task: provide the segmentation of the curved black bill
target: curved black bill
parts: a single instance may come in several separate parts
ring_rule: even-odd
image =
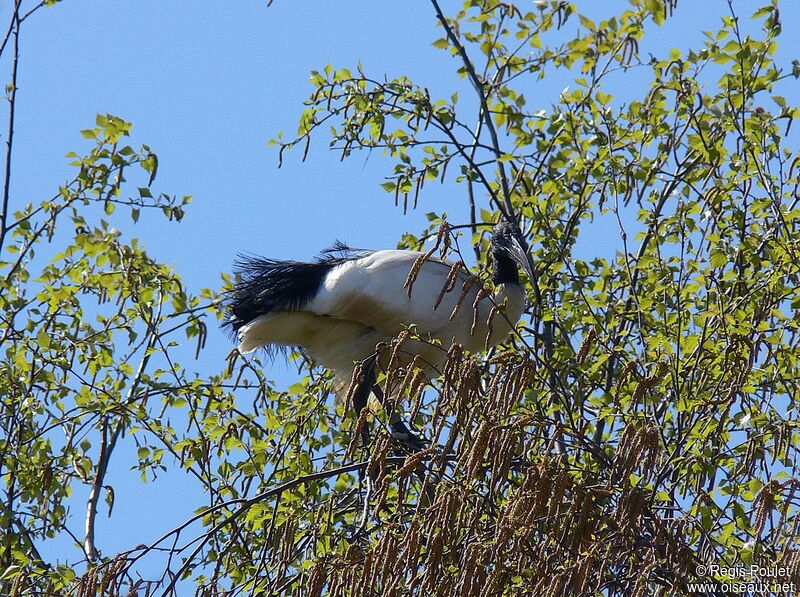
[[[526,273],[529,279],[533,282],[534,278],[533,272],[530,266],[526,252],[520,240],[514,235],[511,239],[510,246],[508,246],[508,250],[512,258]]]

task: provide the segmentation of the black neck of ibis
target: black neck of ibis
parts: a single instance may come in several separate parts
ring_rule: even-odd
[[[502,221],[494,226],[491,243],[494,268],[492,277],[495,284],[520,284],[519,267],[522,267],[533,279],[533,275],[530,271],[525,245],[518,227],[508,221]]]
[[[492,279],[495,284],[519,284],[519,271],[516,263],[503,249],[493,250],[494,265]]]

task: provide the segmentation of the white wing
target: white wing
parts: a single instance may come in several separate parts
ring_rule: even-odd
[[[519,285],[502,285],[494,296],[486,296],[479,303],[476,318],[473,306],[481,284],[476,280],[469,284],[470,275],[463,271],[459,272],[454,287],[440,298],[453,265],[432,258],[424,262],[413,284],[410,298],[404,284],[412,267],[421,253],[396,250],[383,250],[340,265],[327,276],[322,288],[304,309],[320,315],[358,323],[367,328],[372,328],[388,337],[395,335],[405,327],[414,323],[419,334],[439,338],[446,346],[456,340],[472,352],[484,348],[489,327],[490,314],[496,303],[505,303],[504,314],[496,311],[492,317],[492,334],[488,344],[493,345],[504,338],[521,315],[524,303],[523,291]],[[454,318],[449,319],[461,297],[465,284],[470,285]]]

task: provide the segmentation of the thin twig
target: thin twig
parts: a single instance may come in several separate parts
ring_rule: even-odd
[[[0,207],[0,252],[2,252],[6,235],[8,230],[8,216],[10,189],[15,112],[15,104],[17,89],[17,80],[19,56],[19,44],[20,22],[19,13],[21,0],[17,0],[12,18],[13,27],[14,51],[9,102],[10,103],[7,132],[5,170],[2,203]]]

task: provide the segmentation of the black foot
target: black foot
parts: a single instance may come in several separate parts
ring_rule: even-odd
[[[423,450],[430,446],[430,441],[420,437],[414,433],[401,421],[391,423],[391,434],[394,439],[402,444],[408,449],[413,452],[415,452]]]

